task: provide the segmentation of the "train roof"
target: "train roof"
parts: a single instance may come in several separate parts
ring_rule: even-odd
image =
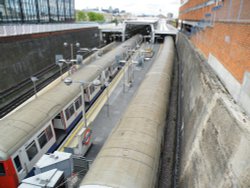
[[[13,113],[0,120],[0,159],[5,159],[19,148],[43,126],[56,116],[79,92],[80,94],[80,88],[79,84],[74,84],[67,86],[62,82],[42,95],[36,98]],[[83,80],[89,82],[95,79],[101,73],[101,69],[90,65],[79,71],[72,76],[72,80]]]
[[[139,188],[150,187],[155,187],[160,156],[160,152],[167,112],[167,105],[169,98],[169,94],[174,56],[174,44],[172,38],[166,38],[162,49],[151,68],[143,80],[121,119],[112,131],[110,135],[96,158],[90,169],[80,184],[80,188],[109,187],[121,187],[126,188],[135,187]]]
[[[0,160],[6,160],[19,148],[31,138],[34,134],[59,113],[61,112],[64,107],[80,93],[80,84],[74,84],[67,86],[62,82],[53,88],[52,88],[47,92],[36,98],[11,114],[7,116],[0,120]],[[122,45],[117,49],[106,54],[102,58],[91,64],[86,66],[75,73],[71,76],[73,80],[83,80],[87,82],[91,82],[98,77],[103,69],[108,66],[107,60],[111,64],[110,58],[114,60],[114,54],[118,53]],[[125,42],[127,44],[134,40],[137,40],[138,36]]]
[[[123,43],[120,45],[114,50],[110,53],[109,53],[101,58],[94,62],[94,65],[97,65],[103,68],[104,69],[106,69],[110,64],[115,63],[116,59],[117,58],[122,58],[121,55],[121,54],[125,54],[129,47],[135,47],[140,40],[142,40],[142,36],[138,35],[137,35],[135,36],[124,43]],[[116,57],[117,55],[118,57]]]

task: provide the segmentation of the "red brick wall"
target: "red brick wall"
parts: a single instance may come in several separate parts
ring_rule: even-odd
[[[218,5],[223,5],[220,9],[216,11],[212,11],[212,8],[216,6],[216,4],[211,5],[203,8],[185,13],[183,13],[183,11],[188,9],[189,8],[194,7],[198,5],[208,1],[209,0],[189,0],[188,3],[187,3],[180,7],[179,11],[180,13],[179,18],[183,20],[197,21],[205,18],[205,14],[208,13],[212,13],[214,16],[216,13],[216,20],[230,20],[239,21],[250,20],[250,0],[224,0],[224,2],[219,2]]]
[[[217,5],[215,4],[200,9],[184,13],[182,12],[190,8],[208,1],[209,0],[190,0],[180,8],[180,14],[179,18],[182,20],[193,21],[198,21],[203,19],[212,20],[216,20],[212,27],[207,27],[203,30],[191,35],[191,39],[196,46],[208,57],[210,52],[217,57],[217,58],[232,74],[240,83],[242,83],[245,70],[246,71],[250,71],[250,0],[227,0],[221,1],[217,4],[223,6],[215,12],[211,9]],[[210,13],[213,15],[209,18],[205,18],[205,13]]]
[[[195,6],[203,3],[207,1],[208,0],[189,0],[187,3],[180,7],[180,12],[187,9]]]
[[[218,60],[224,65],[226,69],[230,71],[235,78],[241,83],[242,83],[245,70],[250,72],[250,24],[224,23],[217,23],[213,26],[215,27],[207,28],[204,30],[199,32],[191,37],[192,42],[204,53],[207,58],[210,52],[217,57]]]
[[[198,21],[205,18],[205,14],[208,13],[212,13],[211,8],[212,10],[213,5],[211,5],[197,10],[196,11],[192,11],[184,14],[180,14],[179,19],[193,21]]]
[[[189,0],[187,3],[180,7],[179,11],[180,13],[179,18],[183,20],[191,20],[195,21],[203,19],[205,14],[211,12],[211,8],[215,5],[205,7],[197,10],[192,11],[185,13],[181,13],[184,11],[190,8],[192,8],[196,6],[204,3],[208,1],[206,0]]]

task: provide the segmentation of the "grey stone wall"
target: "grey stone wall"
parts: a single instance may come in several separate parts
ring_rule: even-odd
[[[81,47],[96,47],[99,42],[99,38],[95,34],[95,33],[99,34],[98,28],[94,27],[92,28],[88,28],[68,31],[47,33],[43,34],[25,35],[17,37],[3,38],[0,39],[0,92],[13,86],[18,84],[19,82],[28,78],[34,74],[51,65],[55,63],[55,54],[62,54],[68,57],[70,56],[70,46],[66,50],[63,45],[64,42],[73,43],[79,42],[81,45]]]
[[[184,35],[180,33],[177,40],[177,49],[179,53],[180,60],[183,65],[183,94],[183,123],[181,131],[182,137],[180,180],[180,187],[200,188],[213,187],[250,187],[250,120],[244,112],[236,103],[228,93],[212,70],[208,65],[206,61],[187,39]]]

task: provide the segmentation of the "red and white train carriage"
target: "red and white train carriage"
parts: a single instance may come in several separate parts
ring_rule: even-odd
[[[81,93],[80,87],[77,83],[67,87],[63,82],[49,90],[49,91],[36,98],[9,115],[0,120],[0,188],[16,188],[21,180],[33,173],[32,169],[35,164],[44,153],[51,152],[56,149],[66,136],[83,117],[84,107],[82,98],[84,94],[84,99],[87,103],[91,104],[96,98],[103,88],[102,85],[98,86],[94,86],[90,84],[85,88],[84,93]],[[134,48],[138,42],[142,41],[142,37],[137,35],[122,44],[112,51],[106,54],[101,58],[91,64],[86,66],[78,71],[72,76],[73,80],[82,80],[91,83],[95,80],[99,80],[103,83],[111,77],[114,72],[103,73],[105,70],[109,70],[110,67],[114,67],[115,59],[116,55],[119,54],[125,53],[124,45],[129,45]]]

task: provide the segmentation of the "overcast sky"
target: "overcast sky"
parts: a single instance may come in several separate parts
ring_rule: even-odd
[[[87,8],[103,8],[108,9],[111,5],[113,9],[115,8],[119,8],[119,10],[125,10],[126,12],[130,12],[136,14],[151,14],[155,15],[160,14],[160,13],[165,15],[169,12],[173,12],[176,17],[178,14],[178,9],[180,4],[180,0],[75,0],[75,8],[79,10]]]

